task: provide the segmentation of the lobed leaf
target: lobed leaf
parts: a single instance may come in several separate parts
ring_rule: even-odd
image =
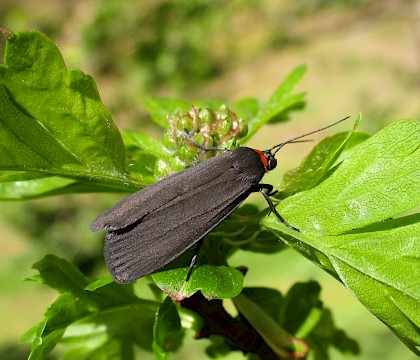
[[[120,188],[126,186],[120,183],[128,178],[125,169],[125,152],[123,142],[109,112],[102,103],[93,79],[79,70],[68,71],[57,47],[50,39],[36,31],[27,31],[14,34],[8,39],[5,50],[4,65],[0,66],[0,148],[0,170],[18,172],[23,172],[25,177],[40,178],[55,175],[65,176],[73,179],[94,180],[101,182],[119,183]]]
[[[72,263],[53,255],[46,255],[43,259],[34,264],[33,269],[39,270],[39,275],[33,276],[32,279],[44,284],[45,284],[61,293],[70,292],[75,295],[79,295],[87,285],[87,281],[81,272]]]
[[[167,159],[171,157],[167,150],[165,150],[163,143],[149,135],[141,132],[128,130],[123,130],[122,135],[124,142],[127,147],[134,146],[144,150],[149,153],[160,159]]]
[[[153,343],[153,348],[158,358],[169,358],[169,353],[178,349],[182,343],[184,333],[182,330],[180,318],[176,307],[172,300],[168,296],[160,305],[156,313],[153,331],[154,340]]]
[[[226,266],[219,266],[206,264],[204,265],[196,266],[188,282],[185,281],[189,271],[189,267],[158,272],[152,275],[153,280],[165,294],[176,300],[181,300],[190,296],[199,291],[208,299],[228,299],[238,295],[242,291],[244,276],[239,270]]]
[[[315,188],[308,192],[302,192],[286,199],[280,204],[279,210],[286,215],[288,220],[300,229],[312,232],[319,231],[331,234],[341,233],[347,231],[395,216],[411,209],[420,204],[420,145],[420,121],[407,119],[394,122],[357,147],[354,151],[331,176]]]
[[[122,286],[106,279],[101,279],[89,284],[82,274],[70,263],[53,255],[49,255],[33,266],[40,272],[34,279],[55,289],[62,293],[47,310],[44,315],[44,320],[38,325],[30,330],[22,337],[22,341],[32,341],[32,348],[30,359],[45,359],[46,355],[60,342],[67,344],[69,350],[64,358],[90,359],[107,357],[111,354],[117,359],[132,358],[135,345],[150,352],[152,348],[152,327],[158,303],[138,298],[134,293],[132,286]]]
[[[0,67],[0,82],[6,90],[2,94],[3,101],[8,101],[6,106],[23,110],[20,115],[25,113],[29,115],[21,120],[28,124],[20,129],[16,123],[12,128],[16,137],[24,141],[27,146],[42,151],[40,155],[49,155],[48,160],[55,160],[60,166],[64,167],[63,158],[76,159],[84,164],[83,171],[89,170],[94,171],[104,166],[110,176],[121,176],[125,172],[124,148],[117,129],[113,123],[111,115],[102,103],[94,82],[91,77],[77,70],[68,72],[59,51],[53,42],[38,32],[18,32],[8,40],[6,48],[4,65]],[[38,145],[43,144],[50,138],[59,144],[51,149]],[[32,131],[26,129],[32,117]],[[54,156],[53,152],[56,148],[60,151]],[[10,126],[11,120],[6,123]],[[69,172],[74,170],[70,167]]]
[[[385,323],[415,351],[415,345],[420,343],[420,319],[418,311],[420,307],[420,283],[417,275],[420,264],[420,214],[414,214],[400,218],[388,219],[420,205],[420,148],[420,123],[415,120],[401,120],[390,125],[357,147],[343,162],[334,173],[318,186],[308,191],[302,192],[284,200],[278,207],[279,212],[295,226],[301,229],[300,234],[287,229],[273,215],[261,222],[274,232],[277,236],[340,280],[369,310]]]
[[[240,100],[235,103],[234,107],[234,111],[238,117],[239,118],[247,119],[251,119],[256,117],[260,109],[260,106],[258,100],[254,98],[246,98]]]
[[[364,136],[354,133],[361,118],[360,114],[356,119],[353,129],[348,132],[336,134],[326,138],[316,145],[311,152],[296,169],[290,170],[283,175],[283,180],[279,192],[281,197],[287,197],[299,192],[310,189],[316,186],[328,175],[336,161],[351,139],[355,137],[359,139]]]

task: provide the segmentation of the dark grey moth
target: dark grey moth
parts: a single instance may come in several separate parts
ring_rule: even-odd
[[[229,215],[253,192],[262,192],[272,212],[287,226],[296,231],[300,231],[291,225],[278,213],[269,196],[274,194],[272,185],[259,183],[266,172],[275,168],[277,164],[275,154],[285,145],[312,134],[336,125],[345,118],[335,123],[288,140],[264,151],[244,147],[240,147],[233,151],[227,150],[221,154],[159,181],[129,196],[99,216],[90,226],[92,231],[105,230],[109,232],[106,238],[104,254],[111,274],[118,283],[128,283],[147,275],[165,266],[196,244]]]

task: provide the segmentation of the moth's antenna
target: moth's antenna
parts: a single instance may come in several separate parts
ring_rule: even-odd
[[[338,121],[326,126],[312,131],[296,137],[290,139],[286,141],[276,145],[269,149],[267,150],[270,152],[274,155],[284,146],[287,144],[297,142],[299,141],[296,141],[302,138],[322,131],[334,126],[348,119],[351,116],[348,116]]]

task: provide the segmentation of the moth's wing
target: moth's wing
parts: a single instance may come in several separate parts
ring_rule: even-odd
[[[225,171],[219,172],[215,169],[207,168],[207,172],[214,172],[218,176],[213,176],[211,181],[201,181],[200,185],[189,191],[184,192],[146,215],[139,221],[125,229],[114,231],[109,234],[105,245],[105,257],[111,273],[118,282],[126,283],[149,274],[169,263],[201,239],[233,211],[253,190],[264,174],[264,170],[261,165],[259,172],[248,173],[242,168],[235,167],[235,159],[233,159],[231,167]]]
[[[108,234],[105,246],[105,255],[110,272],[118,282],[125,283],[147,275],[169,263],[201,239],[234,210],[250,193],[251,184],[245,184],[240,181],[235,169],[231,168],[210,183],[205,184],[191,192],[184,193],[175,200],[171,201],[143,217],[142,220],[126,231],[115,231]]]
[[[92,231],[103,230],[115,230],[122,229],[141,220],[145,216],[151,213],[165,204],[169,203],[175,199],[181,194],[191,191],[205,183],[210,182],[215,178],[232,167],[232,156],[233,152],[228,152],[221,155],[214,157],[195,166],[161,180],[127,197],[111,208],[100,215],[90,226]]]

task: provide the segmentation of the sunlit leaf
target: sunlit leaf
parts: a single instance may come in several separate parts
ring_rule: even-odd
[[[318,186],[308,191],[299,193],[282,201],[278,207],[279,212],[294,225],[301,229],[300,234],[288,229],[273,216],[263,219],[262,223],[276,233],[278,237],[321,266],[346,285],[352,293],[373,313],[386,324],[416,352],[415,345],[420,343],[420,319],[418,310],[420,306],[420,284],[417,279],[420,266],[420,214],[413,214],[400,218],[388,219],[420,205],[420,122],[413,120],[401,120],[390,125],[360,145],[343,162],[335,172]]]

